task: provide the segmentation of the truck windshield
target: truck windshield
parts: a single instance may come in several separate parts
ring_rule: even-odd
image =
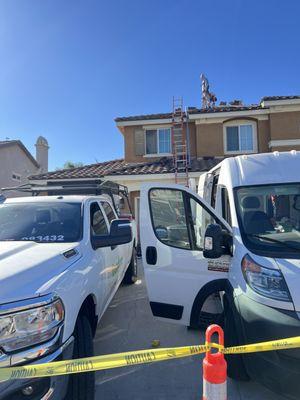
[[[5,203],[0,205],[0,241],[24,241],[47,242],[75,242],[80,240],[82,230],[81,203],[34,202],[30,203]]]
[[[239,224],[243,240],[246,246],[255,253],[272,257],[286,258],[290,257],[295,258],[300,258],[300,183],[282,184],[244,187],[235,189],[235,198]]]

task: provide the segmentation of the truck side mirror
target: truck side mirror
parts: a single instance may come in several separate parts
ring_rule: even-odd
[[[105,247],[111,247],[131,242],[132,238],[132,230],[130,225],[130,221],[125,219],[121,220],[112,220],[110,227],[110,233],[107,235],[99,235],[91,237],[91,241],[93,249]]]
[[[213,259],[221,257],[226,252],[224,248],[224,236],[227,234],[223,231],[222,227],[218,224],[209,224],[207,227],[205,234],[204,242],[204,246],[203,257]]]

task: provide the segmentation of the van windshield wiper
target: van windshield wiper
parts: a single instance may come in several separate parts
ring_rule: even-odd
[[[267,241],[282,245],[283,246],[290,249],[300,251],[300,247],[297,247],[289,244],[280,240],[275,239],[267,237],[263,235],[257,234],[253,234],[247,233],[245,234],[249,237],[253,237]]]

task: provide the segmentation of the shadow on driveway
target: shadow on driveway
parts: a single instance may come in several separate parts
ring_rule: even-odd
[[[152,340],[159,339],[161,347],[184,346],[204,343],[204,334],[200,331],[189,330],[185,327],[165,322],[157,321],[153,318],[148,301],[141,267],[139,268],[140,278],[137,283],[131,286],[122,286],[118,291],[99,325],[95,339],[95,354],[106,354],[151,348]],[[153,364],[141,365],[96,372],[96,400],[198,400],[202,398],[202,355],[186,358],[166,361]],[[255,382],[240,383],[228,379],[228,400],[284,400]]]

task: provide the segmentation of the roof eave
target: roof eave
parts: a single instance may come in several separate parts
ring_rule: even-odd
[[[263,100],[261,104],[263,106],[261,107],[266,107],[283,106],[296,105],[300,105],[300,98],[298,99],[288,99],[270,100]]]
[[[116,121],[116,125],[122,133],[121,127],[122,128],[123,128],[127,126],[135,126],[146,125],[161,124],[172,123],[172,119],[170,118],[156,118],[152,119],[140,119],[132,120]]]
[[[220,117],[227,118],[238,116],[260,115],[264,114],[268,114],[269,112],[268,108],[263,108],[263,106],[260,110],[260,108],[256,109],[241,110],[221,111],[217,111],[209,113],[210,112],[204,113],[198,113],[190,114],[189,116],[189,120],[209,119],[220,118]]]

